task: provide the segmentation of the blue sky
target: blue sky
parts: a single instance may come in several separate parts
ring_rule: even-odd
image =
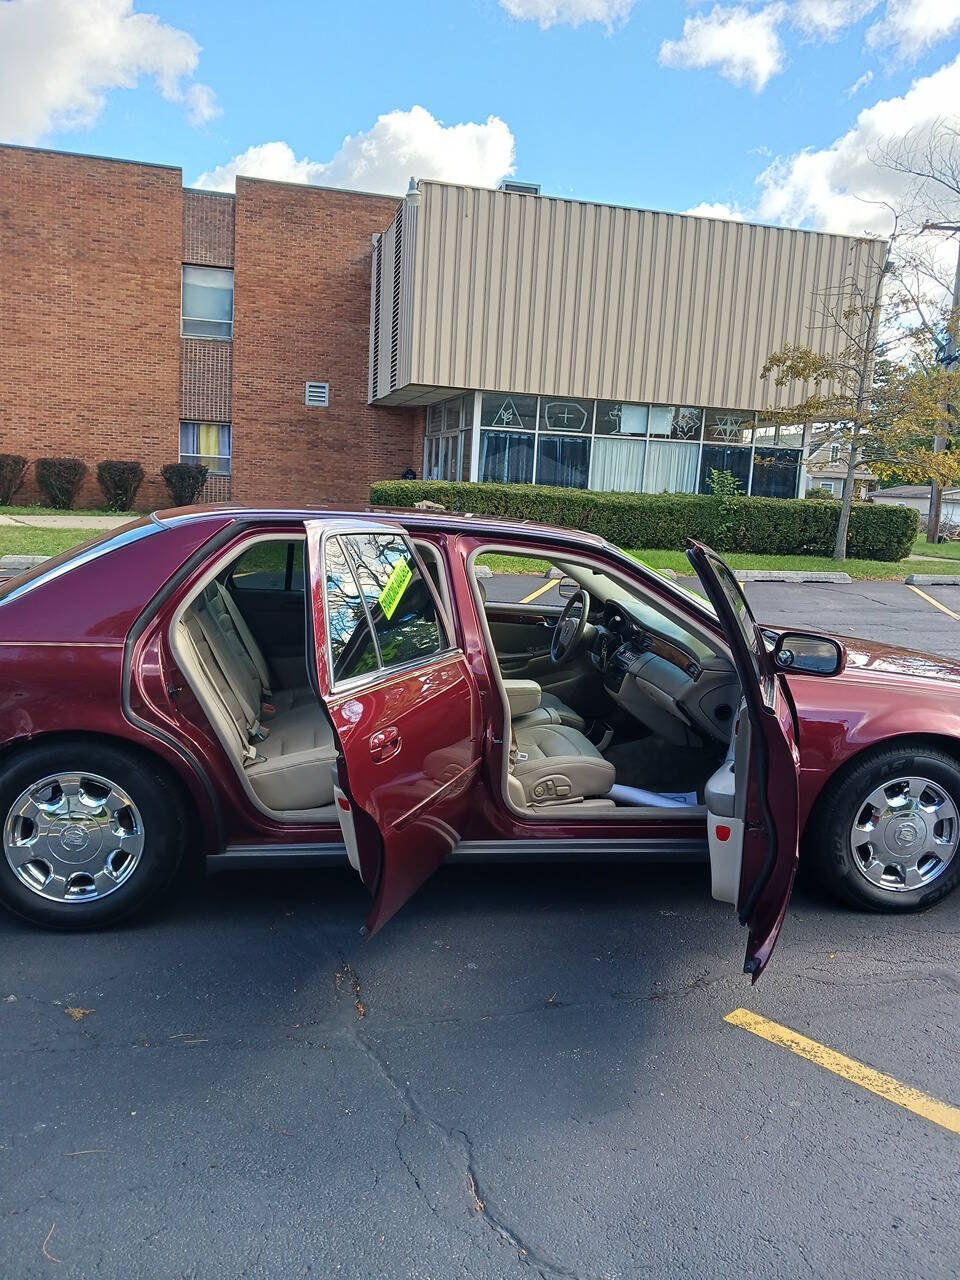
[[[849,194],[886,195],[890,177],[864,172],[872,139],[927,126],[936,113],[960,112],[960,0],[774,0],[764,3],[686,5],[658,0],[415,0],[344,5],[286,0],[267,6],[236,0],[0,0],[0,139],[181,165],[187,184],[265,143],[282,142],[291,150],[260,155],[255,173],[395,190],[405,165],[418,175],[493,183],[512,158],[517,176],[540,182],[547,193],[676,210],[711,204],[765,219],[859,231],[873,215],[850,205]],[[352,153],[338,155],[346,135],[360,136]],[[204,182],[226,186],[233,170],[225,170]],[[468,123],[474,130],[446,136],[443,129]],[[398,113],[389,127],[376,125],[388,113]]]

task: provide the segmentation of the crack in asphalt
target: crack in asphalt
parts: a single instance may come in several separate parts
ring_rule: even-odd
[[[610,1280],[601,1274],[581,1272],[560,1262],[546,1257],[533,1248],[490,1207],[484,1192],[475,1160],[472,1141],[466,1131],[444,1127],[424,1106],[408,1083],[399,1078],[366,1034],[351,1026],[343,1033],[375,1068],[403,1106],[403,1120],[397,1131],[396,1144],[400,1159],[434,1214],[439,1215],[439,1211],[426,1194],[420,1180],[400,1148],[400,1136],[408,1121],[421,1122],[439,1137],[453,1165],[458,1169],[475,1214],[496,1237],[514,1251],[520,1264],[531,1269],[543,1280]]]

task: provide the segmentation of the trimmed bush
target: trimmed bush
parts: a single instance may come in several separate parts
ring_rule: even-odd
[[[682,550],[691,537],[711,545],[722,541],[725,550],[776,555],[831,556],[841,505],[835,501],[799,500],[683,494],[643,494],[605,493],[523,484],[485,484],[436,481],[390,481],[375,482],[371,487],[371,503],[380,506],[408,507],[423,499],[440,503],[450,510],[538,521],[567,528],[588,530],[623,548]],[[905,508],[855,502],[851,513],[847,554],[854,558],[894,561],[907,556],[917,535],[917,513]]]
[[[105,497],[108,508],[113,511],[126,512],[131,510],[137,492],[144,478],[143,466],[137,461],[107,460],[99,463],[97,469],[97,477],[98,483]]]
[[[202,493],[208,474],[208,469],[204,464],[179,462],[165,465],[160,472],[176,506],[185,506],[195,504]]]
[[[77,458],[39,458],[35,465],[35,473],[38,486],[47,498],[51,506],[58,509],[72,509],[87,470],[86,464]]]
[[[0,453],[0,505],[9,505],[22,484],[27,463],[27,459],[19,455]]]

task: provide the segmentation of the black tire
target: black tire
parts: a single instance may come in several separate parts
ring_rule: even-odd
[[[158,900],[179,871],[184,851],[185,807],[179,787],[163,767],[140,754],[117,745],[88,738],[35,744],[11,755],[0,766],[0,833],[16,800],[33,783],[55,774],[84,773],[96,774],[119,785],[136,806],[142,819],[143,845],[139,860],[127,879],[102,898],[62,902],[49,901],[23,883],[8,862],[5,851],[0,852],[0,902],[16,914],[36,924],[60,930],[88,930],[110,925]]]
[[[947,752],[927,744],[906,742],[869,751],[826,790],[818,803],[804,840],[804,858],[817,882],[842,901],[857,908],[881,912],[910,912],[928,908],[951,892],[960,881],[960,849],[940,874],[927,885],[910,890],[895,891],[874,885],[858,869],[848,836],[859,809],[871,792],[885,782],[901,776],[923,777],[943,787],[960,813],[960,762]]]

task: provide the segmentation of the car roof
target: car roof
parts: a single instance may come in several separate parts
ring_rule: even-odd
[[[377,521],[392,520],[415,529],[517,536],[537,535],[566,539],[599,547],[609,545],[605,539],[589,531],[564,529],[531,521],[468,513],[423,511],[413,508],[366,507],[360,508],[259,508],[228,504],[209,504],[161,510],[153,513],[153,519],[164,525],[228,516],[239,521],[302,521],[316,519],[341,521],[354,519]]]

